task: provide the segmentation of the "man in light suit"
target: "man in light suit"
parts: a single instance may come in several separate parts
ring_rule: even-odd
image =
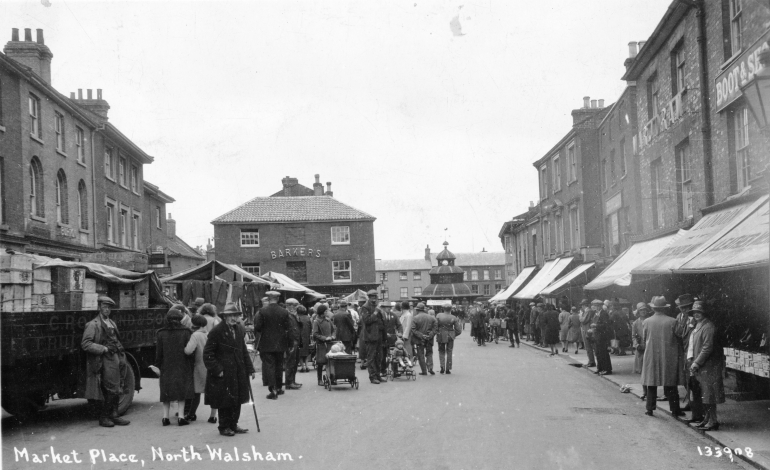
[[[451,306],[444,306],[442,312],[438,314],[436,318],[438,327],[438,336],[437,336],[441,374],[451,374],[452,362],[452,355],[454,339],[462,333],[462,329],[459,319],[451,314]]]

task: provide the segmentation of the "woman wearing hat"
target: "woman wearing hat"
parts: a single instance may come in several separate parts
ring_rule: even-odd
[[[649,316],[649,307],[643,302],[638,302],[636,313],[637,317],[635,321],[633,322],[631,330],[632,342],[635,357],[634,368],[634,373],[641,374],[643,365],[644,345],[642,338],[642,327],[643,321]]]
[[[612,375],[612,365],[609,352],[610,342],[614,335],[608,311],[602,308],[599,308],[593,324],[595,343],[595,349],[596,365],[597,369],[596,373],[600,375]]]
[[[692,308],[697,323],[690,335],[686,351],[687,363],[690,371],[699,384],[700,392],[693,390],[693,409],[697,401],[702,400],[705,418],[702,422],[696,425],[699,430],[717,430],[719,426],[717,415],[717,405],[725,402],[723,379],[725,361],[722,349],[715,344],[715,336],[716,328],[714,324],[709,318],[701,301],[695,301]]]
[[[207,334],[205,328],[207,325],[206,319],[200,314],[196,314],[192,319],[193,333],[184,350],[185,354],[194,358],[194,398],[185,400],[184,416],[187,421],[197,421],[196,411],[200,403],[200,395],[205,392],[206,376],[207,372],[203,359],[203,352],[207,339]]]
[[[170,424],[169,415],[171,401],[177,402],[178,417],[178,426],[186,425],[190,422],[184,418],[184,403],[186,399],[192,399],[194,395],[193,371],[194,359],[185,354],[185,349],[193,333],[180,323],[184,315],[179,307],[175,305],[168,312],[166,316],[166,326],[157,332],[155,365],[160,371],[159,385],[160,389],[160,400],[163,404],[163,416],[162,423],[164,427]]]
[[[317,375],[318,385],[323,387],[323,370],[324,366],[328,361],[326,355],[329,351],[336,334],[336,330],[334,324],[326,315],[327,306],[323,304],[317,308],[317,316],[312,325],[312,336],[316,344],[316,353]]]
[[[300,372],[308,372],[307,361],[308,357],[310,354],[310,347],[311,341],[310,341],[312,330],[312,322],[308,314],[308,310],[300,304],[297,309],[298,319],[299,317],[300,339],[299,358]]]

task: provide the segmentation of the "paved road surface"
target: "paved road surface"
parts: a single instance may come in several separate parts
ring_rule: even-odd
[[[526,347],[511,349],[506,342],[481,348],[472,343],[466,330],[456,343],[454,374],[419,377],[416,382],[401,380],[372,386],[360,370],[361,387],[358,391],[342,385],[329,392],[315,385],[315,373],[297,374],[304,387],[299,391],[289,391],[276,402],[264,399],[267,390],[254,383],[262,433],[256,433],[251,407],[243,406],[240,425],[251,430],[249,434],[230,438],[218,435],[215,425],[199,421],[185,427],[162,427],[157,381],[148,379],[127,416],[133,423],[126,427],[103,428],[83,416],[86,406],[79,400],[59,400],[40,413],[36,422],[20,424],[10,417],[2,421],[3,468],[183,469],[214,468],[207,447],[232,454],[234,445],[240,454],[256,450],[266,459],[269,454],[289,453],[293,461],[221,462],[221,469],[264,468],[329,469],[514,469],[707,469],[744,468],[745,463],[731,463],[726,457],[716,458],[698,454],[713,443],[662,414],[646,418],[642,401],[619,392],[608,383],[561,360]],[[31,464],[32,454],[50,453],[50,447],[62,454],[76,453],[82,464]],[[104,463],[100,456],[95,466],[90,466],[89,449],[104,450],[106,458],[111,454],[134,454],[142,463]],[[152,446],[166,454],[177,453],[180,459],[173,462],[153,460]],[[181,449],[193,447],[201,459],[183,463]],[[15,450],[27,449],[31,463],[15,461]],[[202,406],[197,416],[208,416],[208,407]]]

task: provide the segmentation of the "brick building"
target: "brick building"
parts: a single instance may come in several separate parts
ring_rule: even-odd
[[[236,264],[253,273],[264,274],[270,271],[279,272],[316,291],[331,295],[349,294],[357,289],[368,290],[378,287],[375,275],[373,216],[345,204],[335,199],[329,182],[325,192],[317,174],[313,189],[300,185],[296,178],[284,177],[282,190],[269,197],[257,197],[213,220],[216,244],[216,260]]]
[[[404,299],[412,299],[422,294],[422,290],[430,283],[430,270],[435,264],[430,261],[430,252],[427,247],[428,259],[375,260],[377,279],[380,283],[378,289],[382,294],[383,299],[396,301]]]
[[[529,229],[530,223],[534,224],[539,218],[539,206],[530,201],[530,206],[527,211],[514,217],[510,221],[504,222],[498,235],[505,251],[505,261],[506,277],[509,282],[517,277],[525,267],[537,264],[538,257],[536,228]]]
[[[536,239],[545,260],[563,256],[580,256],[586,261],[594,259],[601,253],[603,230],[598,126],[609,110],[604,107],[604,100],[595,100],[585,97],[583,107],[572,111],[573,123],[572,129],[542,157],[533,163],[538,172],[539,179],[540,207],[537,224],[532,226],[532,235],[543,234]]]

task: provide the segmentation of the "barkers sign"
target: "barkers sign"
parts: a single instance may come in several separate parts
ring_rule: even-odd
[[[753,79],[755,75],[761,71],[763,67],[759,60],[759,54],[769,48],[768,39],[770,39],[770,30],[768,30],[751,46],[734,61],[727,69],[718,75],[715,81],[716,87],[716,111],[720,112],[742,95],[741,88]]]
[[[317,249],[308,248],[302,247],[297,247],[295,248],[287,248],[283,250],[273,251],[270,252],[272,259],[283,257],[312,257],[321,258],[321,250]]]

